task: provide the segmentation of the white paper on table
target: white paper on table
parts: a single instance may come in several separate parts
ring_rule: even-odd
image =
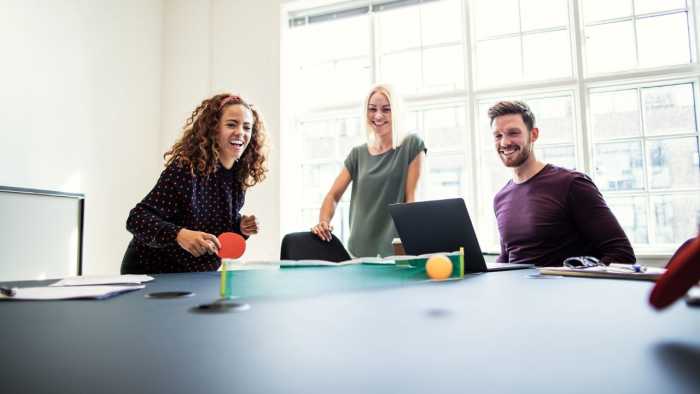
[[[140,275],[129,274],[125,275],[99,276],[81,276],[64,278],[48,286],[78,286],[101,285],[126,284],[140,284],[144,282],[152,281],[154,278],[147,275]]]
[[[79,299],[104,299],[122,293],[135,290],[143,289],[146,285],[121,286],[79,286],[57,287],[23,287],[16,288],[16,294],[10,297],[0,295],[0,300],[56,300]]]

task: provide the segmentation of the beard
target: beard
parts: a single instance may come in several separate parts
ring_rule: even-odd
[[[497,152],[501,160],[505,166],[510,168],[519,167],[525,163],[529,158],[531,153],[532,145],[528,142],[524,147],[517,146],[518,149],[516,154],[514,156],[506,158],[499,152]]]

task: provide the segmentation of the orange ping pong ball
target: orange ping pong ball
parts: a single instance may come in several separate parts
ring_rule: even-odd
[[[426,269],[427,276],[432,279],[440,280],[449,278],[451,275],[453,270],[453,266],[451,260],[447,257],[441,254],[437,254],[432,256],[428,259],[425,267]]]

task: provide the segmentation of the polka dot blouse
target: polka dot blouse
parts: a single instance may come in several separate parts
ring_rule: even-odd
[[[177,232],[183,228],[215,234],[232,231],[240,234],[240,210],[244,203],[245,193],[235,179],[235,165],[230,171],[219,165],[216,171],[208,176],[192,175],[189,168],[171,163],[162,173],[156,185],[146,197],[131,210],[127,222],[127,228],[134,236],[127,252],[132,258],[131,264],[144,273],[184,272],[217,270],[221,260],[215,255],[206,254],[196,258],[180,247],[176,240]]]

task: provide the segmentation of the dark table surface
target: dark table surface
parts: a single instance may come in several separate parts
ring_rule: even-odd
[[[234,290],[252,308],[238,313],[197,313],[193,307],[216,300],[220,286],[218,273],[170,274],[160,275],[144,289],[109,299],[41,302],[0,302],[0,345],[5,356],[0,369],[1,392],[212,393],[354,393],[363,392],[424,393],[443,392],[700,393],[700,310],[679,302],[664,312],[656,312],[647,304],[652,282],[575,278],[533,279],[534,269],[467,275],[462,281],[430,282],[409,269],[366,266],[236,272]],[[196,292],[193,297],[171,300],[145,299],[147,292],[185,290]]]

